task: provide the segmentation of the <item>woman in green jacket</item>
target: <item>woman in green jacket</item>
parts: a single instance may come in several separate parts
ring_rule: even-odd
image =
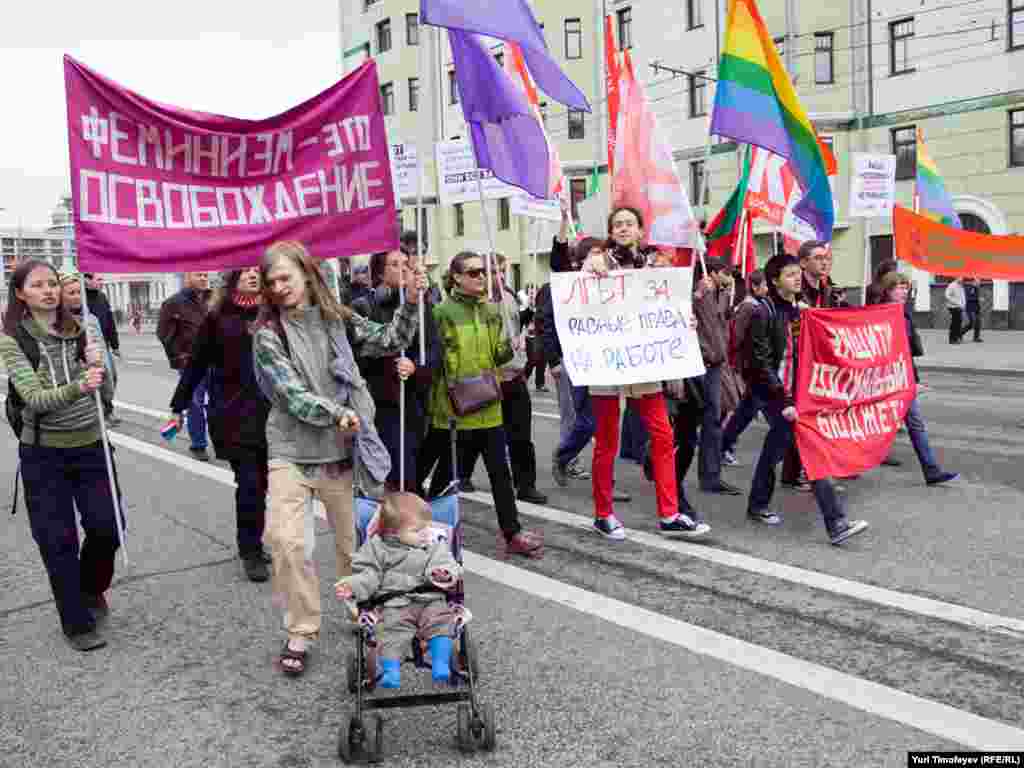
[[[448,429],[450,420],[454,418],[457,435],[457,461],[460,466],[473,466],[481,453],[489,478],[500,528],[499,547],[508,553],[537,558],[542,555],[543,539],[539,533],[522,530],[519,520],[515,491],[508,462],[500,398],[464,416],[454,415],[448,388],[461,380],[487,373],[500,377],[499,368],[513,358],[513,351],[497,306],[487,302],[486,269],[481,256],[471,252],[462,252],[455,256],[450,265],[452,287],[447,300],[435,307],[433,312],[442,346],[443,376],[436,378],[432,392],[432,427],[436,430]],[[429,496],[439,495],[453,476],[450,453],[445,452],[434,472]]]

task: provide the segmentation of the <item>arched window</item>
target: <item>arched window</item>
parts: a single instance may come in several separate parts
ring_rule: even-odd
[[[990,226],[980,217],[972,213],[963,212],[958,214],[962,228],[966,231],[974,232],[984,234],[991,234]]]

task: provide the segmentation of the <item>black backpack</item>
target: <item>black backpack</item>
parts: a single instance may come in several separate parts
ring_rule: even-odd
[[[8,378],[8,393],[5,405],[5,412],[6,418],[15,434],[19,440],[24,426],[23,410],[26,404],[14,386],[13,379]],[[23,327],[19,326],[14,337],[33,369],[38,370],[40,363],[41,353],[38,341]],[[84,360],[86,333],[81,333],[76,340],[76,351],[79,359]],[[35,443],[39,443],[39,423],[41,416],[37,414],[34,425]]]

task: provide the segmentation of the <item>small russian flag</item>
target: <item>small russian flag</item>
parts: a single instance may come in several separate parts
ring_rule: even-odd
[[[178,432],[179,427],[177,419],[170,419],[160,430],[160,434],[165,440],[169,442],[174,440]]]

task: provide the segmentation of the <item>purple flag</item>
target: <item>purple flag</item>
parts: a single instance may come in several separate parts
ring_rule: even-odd
[[[584,94],[562,71],[549,51],[541,29],[525,0],[420,0],[420,20],[425,24],[472,32],[517,43],[522,48],[523,56],[537,86],[551,98],[571,108],[591,112],[590,107]]]
[[[549,191],[549,155],[543,130],[522,92],[518,90],[477,35],[450,28],[449,36],[463,113],[469,127],[478,167],[490,169],[501,180],[523,189],[537,198],[547,198]]]

